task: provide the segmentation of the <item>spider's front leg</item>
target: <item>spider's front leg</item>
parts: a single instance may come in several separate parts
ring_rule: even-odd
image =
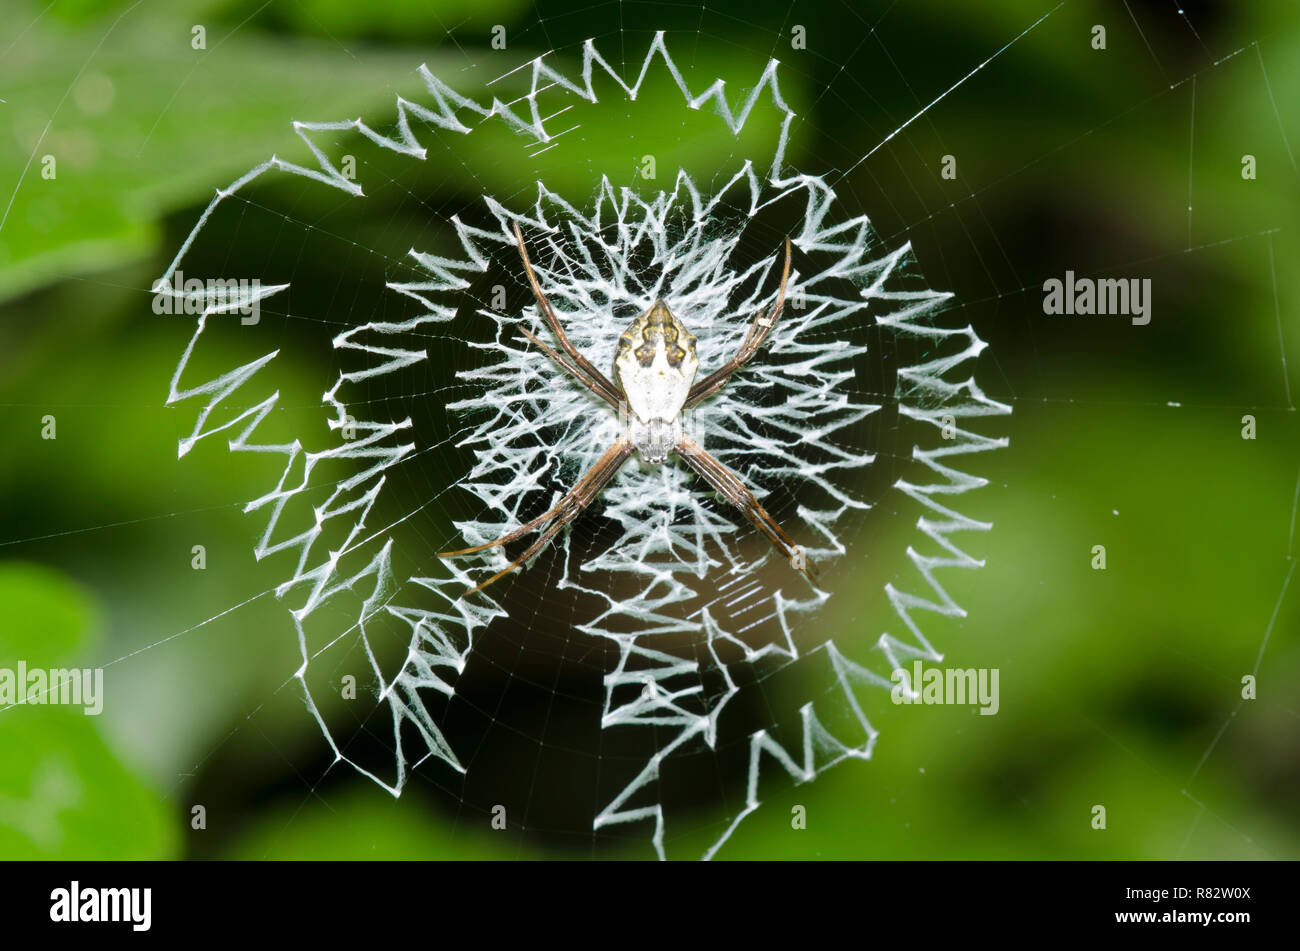
[[[759,350],[779,318],[783,307],[791,261],[791,244],[788,236],[785,241],[785,254],[783,270],[777,298],[772,308],[759,311],[737,353],[723,366],[692,386],[688,394],[683,408],[688,409],[719,390],[727,383],[733,373],[746,364]]]
[[[438,557],[455,557],[478,552],[509,543],[546,523],[551,523],[529,548],[505,568],[467,591],[466,595],[475,593],[519,567],[539,552],[560,531],[577,518],[616,474],[635,449],[626,438],[620,437],[600,458],[561,500],[554,508],[519,528],[491,542],[456,551],[440,553]]]
[[[540,340],[525,328],[520,328],[527,338],[537,345],[559,365],[596,395],[617,408],[622,397],[618,388],[585,357],[576,348],[569,339],[543,291],[531,265],[519,224],[515,221],[514,228],[520,254],[530,286],[543,316],[564,352],[564,356]]]
[[[688,465],[742,512],[773,545],[815,588],[816,574],[803,549],[786,534],[737,475],[690,437],[683,437],[676,448],[677,453]]]

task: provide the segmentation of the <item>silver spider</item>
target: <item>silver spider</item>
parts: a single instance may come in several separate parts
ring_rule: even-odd
[[[614,363],[615,385],[572,345],[541,288],[532,268],[518,222],[514,229],[525,272],[542,313],[563,352],[559,352],[523,327],[522,333],[591,392],[618,410],[627,423],[623,433],[554,508],[494,541],[461,550],[442,553],[440,558],[466,555],[509,543],[545,525],[539,537],[504,569],[471,589],[467,594],[478,591],[525,563],[593,502],[635,450],[647,464],[662,464],[673,451],[727,500],[738,508],[790,563],[812,582],[813,576],[803,550],[790,539],[736,474],[683,432],[681,413],[722,389],[732,375],[758,352],[782,312],[792,251],[787,237],[781,284],[773,306],[760,310],[736,354],[721,367],[697,382],[696,339],[660,298],[630,324],[620,337]]]

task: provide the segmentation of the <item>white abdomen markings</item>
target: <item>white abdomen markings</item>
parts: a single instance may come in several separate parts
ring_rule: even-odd
[[[656,302],[634,321],[621,336],[614,363],[615,374],[628,406],[628,437],[646,462],[660,463],[680,440],[682,433],[680,416],[698,368],[695,337],[686,330],[661,299]]]

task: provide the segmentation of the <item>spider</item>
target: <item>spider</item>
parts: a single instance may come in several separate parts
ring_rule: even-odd
[[[508,544],[545,525],[540,537],[504,569],[466,592],[472,595],[525,563],[587,508],[635,451],[649,464],[662,464],[673,451],[728,501],[739,509],[785,558],[813,584],[815,580],[803,550],[790,539],[736,474],[683,432],[681,413],[721,390],[733,374],[756,354],[782,313],[791,257],[790,240],[786,238],[784,264],[779,290],[773,306],[759,311],[734,357],[698,382],[696,340],[662,299],[656,300],[621,334],[614,361],[615,385],[583,356],[568,339],[533,270],[518,222],[513,228],[526,275],[541,312],[564,353],[558,351],[521,326],[521,332],[547,356],[628,421],[624,431],[553,509],[493,541],[461,550],[441,553],[439,557],[461,556]]]

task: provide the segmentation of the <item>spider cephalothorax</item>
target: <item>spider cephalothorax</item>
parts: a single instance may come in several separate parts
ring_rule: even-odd
[[[697,382],[696,341],[662,299],[654,301],[621,335],[614,361],[615,385],[572,345],[544,294],[532,268],[518,223],[513,226],[525,271],[542,314],[564,353],[555,350],[524,327],[520,331],[586,388],[620,412],[624,424],[620,436],[552,510],[496,540],[442,556],[465,555],[508,543],[538,528],[546,526],[536,541],[507,567],[470,590],[476,592],[522,564],[538,552],[595,499],[634,451],[647,463],[660,465],[672,451],[746,516],[799,571],[812,580],[803,550],[780,528],[738,476],[683,431],[681,413],[720,390],[734,373],[756,354],[781,314],[789,273],[791,249],[787,238],[781,283],[774,304],[758,313],[737,353],[720,368]]]

